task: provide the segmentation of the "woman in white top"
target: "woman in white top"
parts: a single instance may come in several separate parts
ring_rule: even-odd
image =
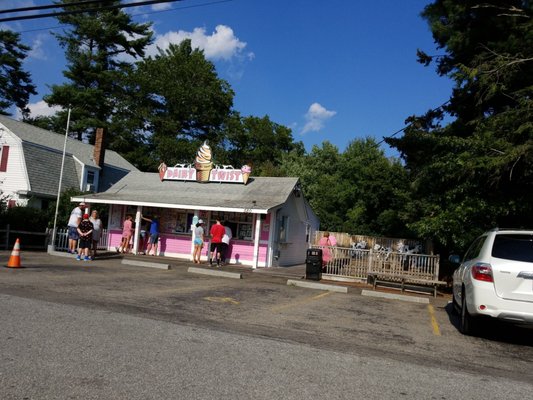
[[[98,244],[100,240],[102,232],[102,222],[100,218],[99,219],[99,214],[97,210],[93,210],[89,219],[92,223],[93,224],[92,241],[92,256],[93,260],[96,257]]]

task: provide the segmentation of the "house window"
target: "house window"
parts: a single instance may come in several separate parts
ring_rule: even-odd
[[[9,152],[9,146],[5,146],[5,145],[1,147],[0,152],[1,152],[0,159],[0,172],[6,172],[7,170],[7,164]]]
[[[95,178],[95,172],[93,171],[87,171],[87,184],[94,184]]]
[[[279,230],[279,243],[283,243],[287,242],[288,238],[289,221],[289,217],[287,216],[282,216],[280,221]]]

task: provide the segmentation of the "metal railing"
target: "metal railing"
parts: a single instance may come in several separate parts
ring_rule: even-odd
[[[439,273],[439,255],[412,254],[389,251],[378,251],[370,249],[360,249],[332,246],[319,246],[315,245],[311,248],[322,249],[323,257],[326,262],[323,270],[323,274],[341,277],[358,279],[362,280],[367,279],[368,275],[377,275],[381,274],[386,275],[392,279],[396,276],[400,279],[407,277],[418,280],[437,281]]]
[[[55,251],[66,251],[68,248],[68,229],[58,229],[56,233],[55,246]],[[108,234],[107,229],[103,229],[101,237],[97,247],[97,249],[102,250],[108,250]],[[50,235],[51,237],[51,232]]]

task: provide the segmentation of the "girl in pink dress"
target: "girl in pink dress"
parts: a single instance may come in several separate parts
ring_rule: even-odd
[[[133,232],[133,219],[131,215],[127,215],[125,220],[123,224],[123,228],[122,239],[120,246],[115,250],[120,253],[127,253],[129,250],[129,245]]]
[[[322,260],[323,268],[325,267],[327,263],[331,260],[332,256],[331,255],[331,251],[330,247],[332,246],[336,246],[337,242],[334,236],[330,236],[330,233],[327,231],[325,231],[322,238],[321,238],[319,242],[319,246],[322,246]]]

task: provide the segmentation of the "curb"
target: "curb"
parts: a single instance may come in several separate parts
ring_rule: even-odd
[[[49,255],[62,257],[69,258],[75,258],[76,255],[74,254],[63,252],[53,250],[49,250],[47,251]]]
[[[420,303],[425,304],[429,304],[430,302],[428,298],[424,298],[390,293],[378,292],[364,289],[361,294],[364,296],[398,300],[409,302]]]
[[[126,259],[123,259],[121,263],[122,264],[137,266],[155,268],[160,269],[167,270],[171,269],[169,264],[165,264],[152,262],[139,261]]]
[[[318,283],[306,281],[299,281],[291,279],[287,279],[287,286],[294,286],[320,290],[331,291],[341,293],[347,293],[348,289],[347,287]]]
[[[187,272],[208,275],[238,279],[242,279],[242,273],[237,273],[217,270],[201,268],[193,267],[189,267],[187,271]]]

